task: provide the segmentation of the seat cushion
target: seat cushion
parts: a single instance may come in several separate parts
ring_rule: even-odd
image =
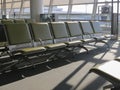
[[[49,50],[51,50],[63,48],[67,46],[66,44],[62,43],[58,43],[56,44],[51,44],[44,46]]]
[[[95,39],[91,38],[92,39],[84,39],[80,41],[83,41],[83,43],[90,43],[95,42]]]
[[[83,41],[78,40],[74,41],[67,42],[65,43],[69,46],[75,46],[83,43],[81,42]]]
[[[32,47],[30,48],[26,48],[18,50],[18,52],[22,52],[24,54],[32,54],[41,52],[46,51],[46,48],[44,47]]]

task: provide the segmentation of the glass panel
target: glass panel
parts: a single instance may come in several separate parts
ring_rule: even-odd
[[[98,0],[98,2],[111,2],[112,0]],[[118,0],[114,0],[113,1],[117,1]]]
[[[12,0],[15,1],[22,1],[20,0]]]
[[[93,8],[93,4],[87,4],[85,5],[73,5],[72,9],[72,13],[92,13]]]
[[[69,3],[69,0],[53,0],[53,5],[65,5]]]
[[[9,8],[11,8],[11,3],[7,3],[6,6],[7,10]]]
[[[68,6],[53,6],[52,11],[52,13],[67,13],[68,9]]]
[[[30,13],[30,8],[24,8],[23,11],[23,13]]]
[[[26,8],[30,7],[30,1],[24,1],[23,7],[28,7]]]
[[[43,0],[44,5],[47,6],[49,5],[50,1],[51,0]]]
[[[114,3],[113,6],[113,13],[117,13],[117,8],[118,10],[117,3]]]
[[[13,8],[20,8],[21,4],[21,2],[16,2],[13,4]]]
[[[93,0],[73,0],[73,4],[77,4],[84,3],[93,3],[95,1]],[[64,2],[64,1],[63,0],[63,2]]]
[[[44,13],[48,13],[48,11],[49,7],[44,7]]]
[[[72,9],[72,13],[85,13],[86,12],[86,8],[85,5],[73,5]]]
[[[12,2],[12,0],[6,0],[6,2]]]

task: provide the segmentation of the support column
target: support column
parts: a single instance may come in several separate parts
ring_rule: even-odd
[[[30,0],[30,7],[31,15],[31,19],[35,20],[36,21],[40,21],[40,14],[43,14],[44,10],[43,9],[44,5],[43,4],[43,0]]]

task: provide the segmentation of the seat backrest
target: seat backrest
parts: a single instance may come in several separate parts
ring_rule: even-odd
[[[7,41],[5,33],[4,25],[2,24],[0,24],[0,47],[3,46],[5,46],[7,43]]]
[[[7,19],[2,19],[1,22],[3,24],[9,24],[14,23],[13,20]]]
[[[8,42],[9,46],[13,46],[11,45],[15,46],[14,45],[16,46],[12,48],[16,49],[26,47],[31,47],[32,45],[31,40],[32,42],[31,37],[28,26],[26,25],[28,24],[17,24],[13,23],[15,24],[5,24],[6,29],[5,29]]]
[[[14,22],[17,23],[25,23],[25,20],[23,19],[15,19]]]
[[[67,31],[66,26],[64,22],[51,22],[51,26],[54,38],[55,42],[64,42],[69,41],[69,36]]]
[[[80,24],[82,28],[84,34],[93,34],[94,33],[89,21],[80,21]]]
[[[78,39],[82,39],[82,34],[83,36],[82,30],[78,22],[76,21],[72,22],[66,22],[67,29],[70,36],[70,37],[74,39],[74,38]]]
[[[34,39],[34,41],[39,43],[40,44],[48,44],[49,42],[49,44],[52,43],[53,43],[53,39],[49,28],[48,23],[30,23],[31,29],[33,35],[32,35]]]
[[[36,21],[32,19],[25,19],[25,22],[28,23],[34,23]]]
[[[102,33],[102,29],[101,29],[99,21],[90,21],[94,31],[94,33]]]
[[[78,36],[82,35],[82,31],[78,22],[66,22],[66,23],[68,27],[68,31],[71,37],[72,36]]]

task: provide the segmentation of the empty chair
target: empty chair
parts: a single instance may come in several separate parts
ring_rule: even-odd
[[[72,39],[77,39],[78,41],[78,39],[83,41],[84,43],[88,43],[96,41],[92,38],[85,38],[85,36],[82,31],[82,28],[81,28],[79,23],[77,22],[68,22],[66,23],[68,27],[68,31]]]
[[[108,39],[106,38],[110,38],[114,35],[107,34],[103,34],[102,29],[100,26],[100,25],[99,21],[90,21],[92,27],[94,32],[94,35],[101,38]]]
[[[51,26],[54,38],[54,42],[57,43],[61,42],[66,44],[69,51],[70,52],[74,55],[76,54],[76,47],[78,50],[78,46],[80,48],[84,48],[88,53],[88,50],[84,47],[83,46],[83,42],[80,40],[75,40],[71,39],[69,34],[68,34],[66,26],[64,22],[51,22]]]
[[[41,46],[37,47],[33,47],[33,45],[31,37],[28,26],[26,25],[28,24],[5,24],[5,28],[8,44],[9,51],[10,51],[12,56],[11,57],[12,61],[16,61],[16,59],[19,61],[15,62],[14,62],[7,67],[7,68],[17,65],[22,62],[30,62],[31,65],[33,65],[29,60],[29,56],[40,54],[46,51],[46,48],[45,48]]]
[[[71,41],[70,38],[69,34],[68,34],[66,26],[64,22],[51,22],[51,26],[54,38],[54,41],[55,43],[62,42],[66,43],[68,46],[76,46],[80,44],[81,44],[83,43],[79,40]]]
[[[31,26],[31,30],[33,35],[34,41],[35,46],[40,46],[41,45],[45,46],[48,50],[51,50],[58,49],[66,47],[66,44],[62,43],[54,43],[53,38],[50,31],[48,24],[49,23],[31,23],[30,26]]]
[[[47,51],[50,55],[47,59],[47,61],[49,61],[61,58],[61,51],[62,53],[66,51],[65,49],[67,45],[64,43],[54,43],[54,41],[50,30],[49,27],[48,23],[30,23],[30,26],[34,41],[34,45],[36,46],[40,46],[40,45],[44,46],[47,50]]]
[[[7,45],[7,41],[5,33],[4,26],[3,24],[0,24],[0,53],[1,51],[0,56],[2,56],[7,52],[8,54],[7,50],[8,52],[8,48],[6,47]]]
[[[104,38],[101,38],[94,35],[94,30],[93,32],[92,26],[91,26],[89,21],[80,21],[80,24],[82,28],[84,35],[83,37],[86,38],[91,38],[89,39],[94,38],[97,44],[97,42],[100,42],[104,43],[109,47],[108,43],[104,41]]]
[[[6,32],[7,36],[6,34],[8,42],[9,45],[8,45],[11,51],[21,50],[25,55],[27,53],[25,52],[30,53],[34,52],[35,48],[37,48],[38,50],[36,51],[40,51],[39,50],[39,48],[37,47],[33,47],[33,45],[31,37],[28,26],[26,25],[28,24],[6,24],[5,26],[6,28]],[[42,47],[43,49],[44,51],[44,47],[43,47],[42,46],[40,50],[42,50]],[[33,48],[33,52],[32,50]],[[26,49],[28,50],[25,50]]]
[[[120,62],[116,61],[108,61],[110,62],[106,62],[100,65],[97,65],[90,69],[90,72],[93,72],[99,75],[107,80],[112,83],[112,88],[111,85],[105,86],[104,89],[107,88],[105,89],[110,88],[112,89],[110,90],[119,90],[120,88],[120,69],[119,71],[120,67]]]
[[[86,43],[88,43],[96,41],[92,38],[93,39],[84,39],[83,36],[82,30],[80,26],[79,22],[66,22],[67,28],[69,29],[67,29],[69,33],[70,37],[70,39],[75,40],[79,40],[83,41],[84,45]],[[83,46],[83,48],[87,50],[88,49]]]

